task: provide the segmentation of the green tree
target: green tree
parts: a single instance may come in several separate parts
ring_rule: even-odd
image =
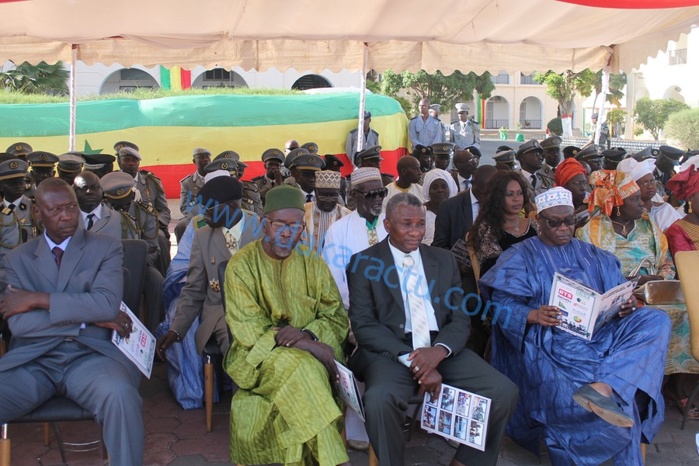
[[[439,71],[433,74],[429,74],[422,70],[416,73],[405,71],[399,74],[387,69],[382,75],[381,89],[383,93],[400,101],[409,116],[412,113],[420,100],[427,97],[432,103],[439,103],[445,108],[451,109],[457,102],[472,101],[474,89],[484,98],[489,98],[495,86],[492,82],[491,75],[487,72],[480,76],[472,72],[466,74],[456,71],[447,77]],[[401,91],[405,92],[407,101],[411,104],[411,108],[405,108],[405,104],[399,95]]]
[[[633,114],[634,120],[652,135],[657,142],[659,135],[664,128],[671,114],[691,108],[682,102],[670,99],[659,99],[653,100],[647,97],[643,97],[636,102]]]
[[[627,112],[619,108],[611,110],[607,113],[607,119],[611,132],[611,137],[619,137],[623,133],[623,129],[626,121]]]
[[[547,94],[557,100],[561,119],[563,124],[563,135],[568,137],[572,136],[572,114],[576,95],[583,97],[587,97],[591,95],[596,83],[596,74],[588,69],[575,73],[569,70],[560,74],[550,71],[543,74],[539,73],[535,73],[534,80],[547,86]]]
[[[606,101],[614,105],[618,108],[622,107],[620,101],[624,96],[623,90],[627,83],[627,76],[624,72],[620,74],[610,74],[608,94],[607,93]],[[593,114],[598,110],[596,108],[598,95],[602,92],[602,82],[603,70],[599,70],[595,75],[595,88]]]
[[[671,114],[665,126],[665,133],[668,138],[678,141],[682,148],[693,149],[699,148],[699,108],[684,110]]]
[[[27,62],[15,66],[7,71],[0,72],[0,86],[8,90],[30,94],[67,94],[68,90],[67,81],[69,74],[60,61],[52,65],[46,63],[42,61],[37,65],[32,65]]]

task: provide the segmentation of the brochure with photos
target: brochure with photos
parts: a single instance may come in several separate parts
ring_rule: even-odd
[[[145,376],[150,379],[155,354],[156,344],[156,339],[128,307],[123,301],[120,306],[120,310],[128,314],[132,321],[132,333],[124,339],[114,330],[112,334],[112,343],[118,347],[125,356],[134,363]]]
[[[421,427],[429,433],[434,433],[443,437],[469,446],[484,452],[491,403],[491,399],[442,383],[438,399],[433,398],[431,394],[426,393],[421,414]]]
[[[621,305],[631,297],[636,283],[631,281],[618,285],[605,293],[601,294],[590,288],[556,272],[554,277],[549,300],[549,305],[558,307],[561,311],[560,322],[557,327],[564,331],[591,341],[594,332],[618,314],[621,309]]]
[[[365,422],[364,408],[356,381],[352,371],[342,364],[337,361],[335,361],[340,376],[339,389],[339,394],[348,407],[357,413],[360,418]]]

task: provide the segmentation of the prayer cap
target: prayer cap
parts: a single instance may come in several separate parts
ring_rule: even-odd
[[[29,153],[33,152],[33,148],[28,144],[24,142],[16,142],[7,148],[6,152],[13,155],[17,157],[24,157]]]
[[[127,197],[135,188],[136,181],[130,174],[123,172],[112,172],[105,175],[99,180],[105,197],[112,199],[121,199]]]
[[[80,172],[84,164],[84,160],[80,153],[74,152],[70,152],[58,156],[59,160],[58,164],[58,168],[63,172],[70,173],[76,173]]]
[[[6,160],[0,163],[0,180],[5,180],[15,178],[22,178],[26,177],[28,166],[27,162],[21,159],[17,158],[11,158],[13,159]]]
[[[211,152],[204,148],[195,148],[193,151],[193,157],[196,158],[197,156],[201,156],[206,155],[211,156]]]
[[[366,182],[375,180],[381,182],[383,187],[382,177],[379,169],[371,167],[362,167],[354,171],[351,175],[351,183],[354,188]]]
[[[264,163],[270,160],[277,160],[281,163],[284,163],[285,157],[283,153],[280,149],[275,148],[271,148],[264,151],[261,158]]]
[[[571,157],[566,159],[557,166],[555,173],[555,185],[563,187],[576,176],[580,174],[587,176],[586,169],[576,159]]]
[[[316,182],[315,189],[335,189],[339,190],[341,185],[341,173],[339,172],[327,170],[323,170],[316,173],[315,178]]]
[[[207,204],[211,201],[216,202],[220,204],[242,199],[242,184],[237,180],[229,176],[219,176],[206,182],[199,192],[203,204]]]
[[[294,208],[305,212],[304,205],[304,196],[301,190],[289,185],[280,185],[273,188],[266,193],[264,212],[266,214],[275,211],[288,208]]]
[[[536,196],[535,201],[537,208],[537,214],[547,209],[558,206],[568,206],[572,208],[574,207],[572,197],[572,193],[563,187],[554,187]]]
[[[55,155],[51,153],[43,151],[35,151],[27,155],[26,159],[30,164],[33,167],[53,168],[55,164],[59,162],[59,158]]]
[[[140,161],[143,159],[138,151],[138,150],[131,147],[126,146],[119,149],[118,154],[119,157],[131,156],[134,157]]]

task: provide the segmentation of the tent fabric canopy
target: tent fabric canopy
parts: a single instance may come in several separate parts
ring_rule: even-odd
[[[70,61],[73,44],[77,46],[77,58],[89,64],[155,65],[191,67],[198,66],[265,70],[269,68],[318,71],[362,70],[364,47],[368,47],[368,67],[380,72],[386,69],[451,73],[455,70],[482,72],[551,70],[558,71],[605,67],[629,71],[647,60],[699,20],[699,8],[631,9],[594,8],[556,0],[446,0],[426,4],[420,0],[297,0],[288,3],[275,0],[200,0],[196,2],[177,0],[27,0],[0,4],[0,61]]]

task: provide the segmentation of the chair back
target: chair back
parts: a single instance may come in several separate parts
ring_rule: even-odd
[[[690,327],[690,336],[692,356],[699,362],[699,288],[696,284],[696,278],[699,274],[699,251],[683,251],[675,253],[675,263],[680,280],[681,286],[685,299],[688,315]]]
[[[124,284],[123,301],[137,316],[139,313],[141,296],[143,292],[147,263],[148,246],[146,241],[138,239],[123,239],[122,242],[124,253],[123,266],[128,272],[128,280]]]
[[[218,277],[220,289],[223,308],[225,313],[226,306],[225,291],[224,293],[225,287],[225,282],[226,268],[229,260],[226,260],[219,263],[218,268]]]

